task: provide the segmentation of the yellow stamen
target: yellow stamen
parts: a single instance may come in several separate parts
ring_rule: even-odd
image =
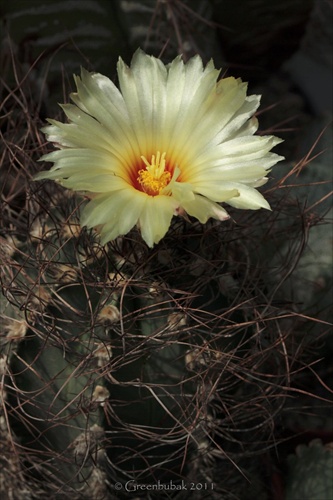
[[[137,179],[141,185],[144,192],[151,196],[155,196],[159,194],[170,182],[171,176],[170,172],[166,171],[165,170],[166,163],[165,158],[166,154],[165,151],[162,155],[158,151],[155,159],[155,155],[152,155],[150,164],[145,157],[141,156],[142,159],[146,166],[146,169],[142,169],[138,171],[139,176]]]

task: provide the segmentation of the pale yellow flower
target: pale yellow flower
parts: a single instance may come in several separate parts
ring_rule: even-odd
[[[253,116],[259,105],[260,96],[246,96],[247,85],[240,80],[231,77],[218,80],[219,72],[210,61],[205,68],[199,55],[184,63],[180,56],[166,66],[158,59],[137,50],[129,67],[120,59],[117,67],[120,90],[105,76],[83,70],[80,77],[75,77],[77,92],[70,96],[74,103],[61,106],[70,122],[66,124],[53,120],[48,120],[51,125],[43,129],[48,139],[60,149],[46,155],[41,159],[55,163],[49,172],[40,172],[37,179],[53,179],[70,189],[83,192],[91,199],[82,211],[81,224],[90,228],[98,226],[103,243],[125,234],[137,224],[146,243],[151,247],[166,234],[173,216],[186,213],[204,223],[211,217],[222,221],[228,218],[226,210],[220,206],[221,201],[240,209],[270,208],[267,202],[256,188],[266,183],[268,170],[282,158],[269,151],[281,140],[273,136],[255,136],[258,121]]]

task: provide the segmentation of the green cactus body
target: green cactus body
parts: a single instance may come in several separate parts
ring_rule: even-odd
[[[332,444],[324,446],[321,441],[319,439],[311,441],[309,446],[303,445],[298,446],[296,450],[296,454],[288,457],[289,472],[288,473],[286,495],[286,500],[296,500],[300,499],[309,500],[329,500],[333,498],[333,455]]]
[[[190,416],[184,409],[184,400],[190,396],[191,383],[183,383],[187,373],[185,363],[186,343],[178,341],[178,326],[185,326],[184,316],[176,313],[163,283],[156,285],[146,271],[138,278],[130,278],[126,271],[118,272],[117,261],[107,249],[99,248],[95,255],[89,255],[84,247],[84,235],[75,235],[75,225],[63,223],[57,209],[53,209],[47,221],[34,225],[30,245],[18,245],[13,261],[20,270],[15,280],[26,293],[23,304],[29,325],[28,331],[11,360],[11,371],[15,378],[15,388],[11,387],[9,398],[16,423],[24,417],[27,424],[22,439],[25,446],[44,457],[43,475],[52,476],[68,485],[69,490],[87,492],[85,483],[98,470],[102,470],[106,457],[103,443],[106,436],[112,441],[108,449],[108,461],[117,468],[121,465],[125,478],[133,469],[139,471],[133,477],[159,477],[159,470],[181,467],[182,455],[179,450],[184,448]],[[124,269],[129,271],[131,266],[125,262]],[[43,291],[43,300],[36,301]],[[20,395],[17,404],[16,395],[17,389]],[[157,473],[152,476],[150,471],[154,468]],[[136,459],[132,454],[137,449]]]

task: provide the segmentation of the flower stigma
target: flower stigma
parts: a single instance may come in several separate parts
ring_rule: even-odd
[[[145,156],[141,156],[141,158],[147,167],[138,171],[139,175],[137,179],[145,193],[151,196],[156,196],[170,183],[171,177],[171,173],[165,170],[166,163],[165,159],[166,153],[163,151],[162,156],[158,150],[155,159],[155,155],[152,155],[151,162],[146,159]]]

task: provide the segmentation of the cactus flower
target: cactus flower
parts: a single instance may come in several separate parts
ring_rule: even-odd
[[[158,59],[139,50],[134,54],[130,68],[120,58],[117,68],[120,90],[105,76],[82,69],[81,76],[74,77],[77,89],[71,96],[73,104],[61,105],[70,123],[64,123],[49,119],[50,124],[43,129],[49,141],[59,148],[40,159],[55,163],[50,171],[38,173],[36,179],[53,179],[67,188],[84,193],[89,199],[81,215],[81,224],[90,228],[98,227],[103,244],[125,234],[137,224],[146,243],[151,247],[165,235],[174,215],[191,215],[204,224],[210,217],[223,221],[228,218],[227,211],[219,204],[223,202],[240,209],[269,209],[269,204],[256,188],[265,184],[270,167],[283,158],[269,151],[281,140],[273,136],[254,135],[258,126],[254,113],[259,106],[260,96],[255,95],[247,96],[247,85],[240,80],[230,77],[218,80],[219,72],[211,61],[204,67],[200,56],[195,56],[185,63],[179,56],[166,66]]]

